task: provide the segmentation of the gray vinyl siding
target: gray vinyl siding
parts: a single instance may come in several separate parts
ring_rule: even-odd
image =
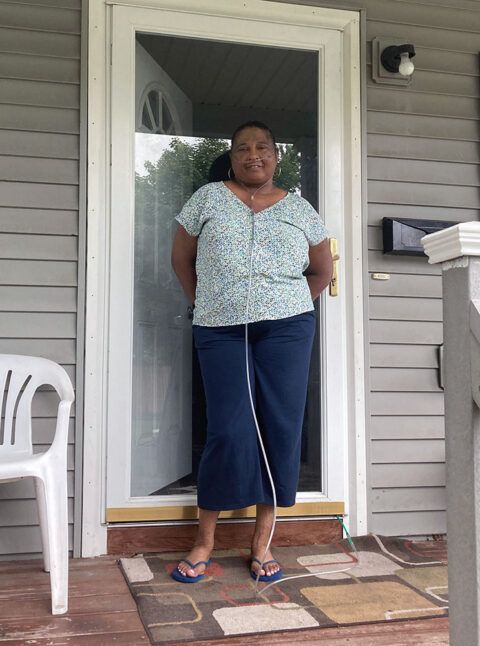
[[[75,456],[76,410],[81,409],[81,358],[78,353],[81,316],[77,318],[79,297],[79,211],[81,0],[10,0],[0,4],[0,352],[44,356],[64,365],[76,388],[77,398],[70,422],[68,461],[70,548],[74,547],[74,527]],[[0,558],[25,558],[41,554],[41,543],[33,484],[28,480],[0,485]],[[45,450],[53,439],[57,400],[55,392],[42,390],[35,395],[33,407],[35,451]],[[83,261],[82,257],[80,280],[82,286]]]
[[[385,534],[428,534],[445,532],[445,487],[443,397],[437,381],[438,366],[437,349],[442,339],[441,277],[439,268],[429,266],[423,258],[389,257],[382,254],[380,221],[384,215],[460,221],[478,220],[480,211],[479,138],[479,87],[480,3],[468,0],[295,0],[299,3],[362,10],[366,18],[365,43],[366,163],[364,171],[367,180],[365,221],[367,309],[368,364],[366,373],[369,510],[369,530]],[[85,259],[82,214],[85,198],[80,161],[86,118],[80,119],[81,102],[80,79],[86,88],[85,72],[81,65],[81,0],[11,0],[0,5],[0,351],[46,356],[65,366],[76,386],[77,400],[72,414],[69,445],[69,488],[71,521],[81,505],[79,476],[75,481],[75,457],[81,447],[83,308],[82,296]],[[0,558],[26,557],[39,554],[40,540],[31,482],[0,485]],[[403,37],[416,46],[416,69],[411,87],[378,86],[371,79],[371,39],[377,37]],[[39,392],[34,405],[35,442],[38,451],[51,441],[56,398],[50,392]],[[391,273],[389,282],[371,280],[372,272]],[[71,526],[71,545],[80,528]]]
[[[368,530],[387,535],[419,535],[444,533],[446,529],[444,396],[438,381],[438,347],[442,342],[441,268],[428,265],[427,258],[383,255],[381,223],[383,217],[404,217],[465,222],[479,219],[480,211],[480,103],[479,99],[480,3],[472,0],[352,0],[332,2],[317,0],[297,0],[297,4],[307,4],[344,9],[362,10],[364,32],[362,36],[364,121],[365,153],[365,265],[367,358],[366,384],[367,396],[367,438]],[[401,39],[414,44],[416,51],[414,77],[409,87],[376,84],[372,79],[371,40],[376,37]],[[390,280],[379,281],[372,278],[373,272],[390,273]]]
[[[381,221],[383,217],[414,217],[462,222],[479,219],[480,209],[479,84],[480,4],[471,2],[471,9],[450,5],[384,0],[367,3],[367,154],[368,246],[369,386],[368,435],[369,475],[369,530],[380,534],[417,535],[444,533],[446,528],[444,396],[439,384],[437,349],[443,339],[441,287],[441,268],[428,265],[426,258],[390,257],[382,253]],[[402,36],[416,48],[414,77],[409,87],[381,86],[371,79],[371,38]],[[372,280],[372,272],[390,273],[389,281]]]

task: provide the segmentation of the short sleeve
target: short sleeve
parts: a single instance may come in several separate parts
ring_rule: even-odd
[[[326,228],[322,222],[319,215],[313,207],[305,200],[301,200],[304,204],[304,229],[307,240],[310,246],[317,245],[325,239],[329,237],[329,234]]]
[[[183,226],[189,235],[194,236],[199,236],[203,224],[202,217],[204,213],[204,206],[206,194],[206,187],[204,186],[197,190],[184,205],[181,211],[175,218],[176,221]]]

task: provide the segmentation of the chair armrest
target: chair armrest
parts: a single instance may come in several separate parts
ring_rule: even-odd
[[[68,436],[70,412],[73,400],[61,400],[58,406],[56,427],[54,439],[50,450],[59,451],[66,451],[66,447],[68,443]]]

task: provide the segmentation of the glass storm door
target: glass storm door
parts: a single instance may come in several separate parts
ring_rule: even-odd
[[[335,131],[341,110],[341,93],[331,88],[325,91],[326,70],[334,71],[340,57],[340,36],[332,30],[316,30],[317,45],[277,43],[275,25],[260,21],[239,27],[238,21],[224,28],[222,39],[215,37],[214,17],[203,24],[203,34],[188,35],[188,17],[182,17],[185,34],[178,22],[163,33],[159,12],[114,6],[112,65],[112,162],[109,375],[108,379],[107,520],[185,519],[195,504],[197,469],[206,437],[207,423],[202,380],[192,338],[191,320],[187,301],[170,264],[171,245],[176,228],[175,216],[194,191],[209,181],[226,179],[226,170],[216,171],[214,162],[228,150],[231,133],[241,122],[263,120],[276,134],[281,156],[278,185],[303,196],[322,213],[324,202],[321,186],[332,172],[324,157],[330,151],[326,123]],[[325,297],[316,302],[317,324],[302,438],[302,457],[299,500],[312,502],[324,500],[328,473],[332,466],[341,472],[342,448],[330,459],[326,453],[327,414],[323,403],[327,392],[324,348],[328,308]],[[341,186],[338,168],[330,189]],[[252,42],[239,37],[247,28]],[[137,14],[140,26],[131,30]]]

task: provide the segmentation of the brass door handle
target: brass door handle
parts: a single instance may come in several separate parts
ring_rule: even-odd
[[[334,238],[330,238],[330,249],[332,257],[333,265],[333,270],[332,277],[331,281],[329,285],[329,296],[338,296],[338,265],[340,257],[338,253],[338,241]]]

